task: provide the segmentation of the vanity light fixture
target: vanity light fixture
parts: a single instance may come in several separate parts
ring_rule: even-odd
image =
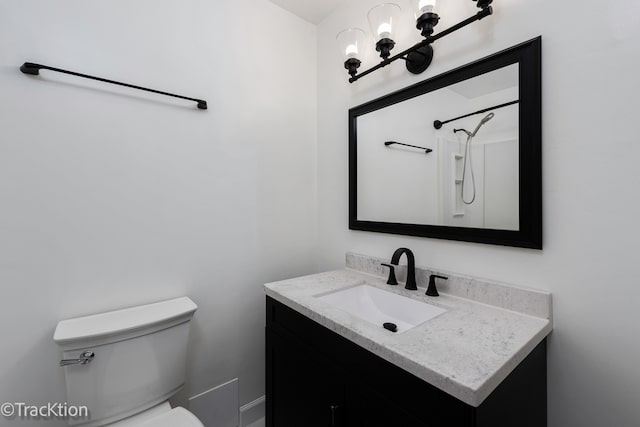
[[[433,49],[431,45],[435,41],[493,13],[491,4],[493,0],[473,0],[480,9],[476,14],[433,36],[434,28],[438,23],[440,18],[436,11],[436,0],[411,0],[416,22],[416,27],[424,38],[421,42],[391,57],[391,50],[395,47],[394,34],[400,19],[401,8],[396,3],[386,3],[376,6],[369,11],[368,18],[376,43],[376,49],[380,54],[382,61],[373,67],[358,74],[357,70],[361,64],[362,50],[366,38],[363,30],[357,29],[348,29],[339,33],[337,37],[340,50],[345,59],[344,66],[350,75],[349,82],[353,83],[360,78],[399,59],[405,60],[407,70],[414,74],[420,74],[428,68],[433,58]]]
[[[397,4],[391,3],[385,3],[376,6],[369,11],[367,16],[373,33],[376,40],[376,51],[380,52],[380,57],[386,60],[390,55],[390,51],[394,48],[395,44],[394,40],[397,29],[397,25],[401,18],[401,9]]]
[[[357,58],[362,52],[366,43],[366,35],[364,31],[358,28],[351,28],[341,31],[336,37],[340,50],[344,54],[345,58],[344,66],[352,77],[357,73],[357,69],[362,62]]]

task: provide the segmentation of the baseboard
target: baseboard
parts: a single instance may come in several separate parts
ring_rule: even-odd
[[[255,400],[240,407],[240,422],[239,427],[245,427],[265,417],[265,408],[266,400],[265,395]]]

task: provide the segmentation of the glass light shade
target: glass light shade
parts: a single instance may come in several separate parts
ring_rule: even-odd
[[[394,40],[396,28],[400,24],[401,18],[401,9],[397,4],[391,3],[386,3],[375,6],[368,13],[368,18],[372,32],[376,41],[383,39],[389,39]]]
[[[416,19],[425,13],[431,12],[435,13],[436,4],[436,0],[411,0],[414,13]]]
[[[360,58],[362,57],[366,42],[366,34],[362,29],[356,28],[342,30],[336,37],[336,38],[340,52],[345,60],[352,58]]]

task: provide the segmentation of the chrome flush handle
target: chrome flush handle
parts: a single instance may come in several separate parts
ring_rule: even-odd
[[[77,364],[84,365],[91,362],[94,359],[95,355],[93,351],[87,350],[83,351],[78,359],[64,359],[60,361],[60,366],[76,365]]]
[[[331,415],[331,425],[332,427],[336,426],[336,419],[335,421],[336,410],[340,407],[337,405],[330,405]]]

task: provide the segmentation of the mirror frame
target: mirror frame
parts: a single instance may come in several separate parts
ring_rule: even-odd
[[[349,124],[349,229],[490,244],[537,249],[542,249],[542,215],[541,94],[541,36],[528,41],[376,99],[350,109],[348,118]],[[515,63],[519,65],[519,230],[506,230],[419,224],[381,222],[357,220],[357,120],[359,116],[457,83]]]

